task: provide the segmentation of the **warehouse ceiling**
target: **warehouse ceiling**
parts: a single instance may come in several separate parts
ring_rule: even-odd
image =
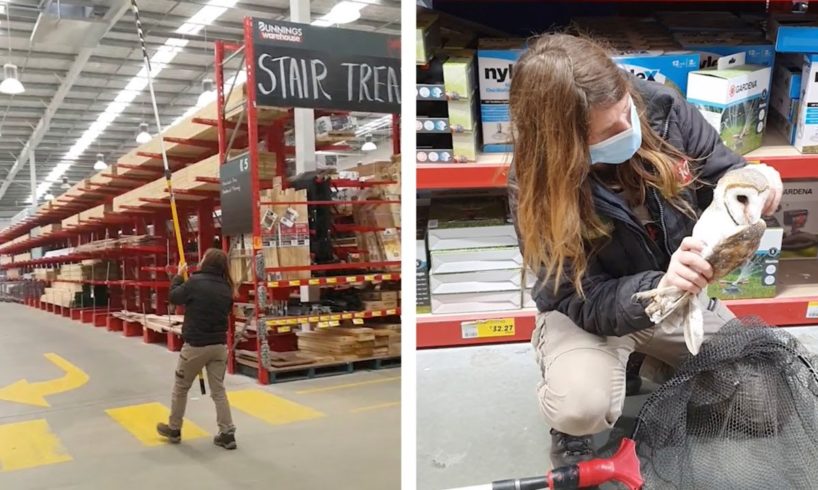
[[[62,6],[69,4],[93,7],[92,17],[97,19],[95,28],[72,29],[68,24],[62,32],[43,22],[34,30],[42,11],[56,7],[57,0],[0,0],[3,13],[0,18],[0,52],[2,63],[16,63],[26,91],[20,95],[0,95],[0,218],[12,216],[27,206],[31,193],[29,165],[14,164],[51,107],[50,124],[35,149],[37,183],[41,184],[49,175],[58,182],[47,189],[56,196],[60,194],[61,171],[72,184],[92,174],[96,154],[101,152],[109,163],[134,148],[139,122],[153,122],[149,91],[133,79],[144,68],[130,2],[119,0],[63,0]],[[287,21],[289,15],[289,0],[140,0],[138,4],[149,52],[153,56],[167,46],[168,39],[185,39],[184,48],[172,48],[171,59],[154,79],[154,86],[163,126],[167,126],[195,105],[202,90],[202,79],[213,77],[212,41],[216,39],[239,41],[242,35],[242,20],[246,15]],[[400,0],[361,0],[360,20],[339,27],[400,35]],[[338,0],[313,0],[310,5],[313,20],[327,15]],[[370,123],[383,115],[364,115],[361,124]],[[133,89],[132,93],[123,97],[123,89]],[[175,32],[180,28],[190,34],[183,35]],[[218,6],[236,5],[224,11]],[[120,104],[111,112],[114,101]],[[238,66],[238,56],[232,64]]]

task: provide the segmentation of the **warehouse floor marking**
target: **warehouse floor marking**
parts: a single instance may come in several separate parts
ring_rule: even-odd
[[[325,414],[311,408],[271,394],[267,392],[253,389],[247,389],[238,391],[228,392],[228,398],[232,407],[272,425],[279,425],[293,423],[323,417]]]
[[[160,437],[156,431],[157,422],[167,422],[170,412],[169,408],[157,402],[127,406],[105,410],[108,415],[146,446],[156,446],[165,444],[166,440]],[[185,417],[182,429],[182,440],[190,440],[209,436],[208,432]]]
[[[47,353],[43,355],[64,372],[63,376],[45,381],[33,382],[23,379],[4,387],[0,389],[0,400],[43,407],[51,407],[45,396],[64,392],[79,388],[87,383],[90,378],[85,372],[55,353]]]
[[[366,412],[374,410],[390,408],[400,406],[400,402],[386,402],[388,403],[383,403],[375,405],[367,406],[356,408],[351,410],[352,413],[357,413]]]
[[[60,441],[50,428],[46,420],[41,419],[36,420],[0,425],[0,472],[5,472],[70,461],[73,459],[63,447]]]
[[[358,387],[367,385],[384,383],[394,381],[400,380],[400,375],[395,377],[392,377],[352,383],[316,388],[296,391],[296,394],[303,395],[337,390]]]

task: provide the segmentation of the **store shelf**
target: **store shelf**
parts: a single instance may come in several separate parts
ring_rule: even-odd
[[[278,288],[304,286],[328,286],[346,284],[358,284],[368,282],[375,282],[396,281],[400,280],[400,273],[387,273],[385,274],[371,274],[365,275],[343,276],[327,277],[293,280],[272,281],[267,283],[269,288]]]
[[[315,315],[308,315],[289,317],[283,317],[265,321],[267,325],[272,327],[283,326],[294,326],[307,323],[316,324],[335,322],[346,320],[366,319],[377,318],[400,315],[400,308],[378,310],[368,311],[321,314]]]
[[[417,315],[417,347],[422,348],[462,346],[480,344],[518,342],[528,342],[534,327],[536,309],[491,313],[479,313],[464,315]],[[818,325],[818,260],[805,259],[784,261],[780,263],[778,277],[779,286],[777,296],[772,298],[724,301],[729,308],[737,317],[757,316],[769,324],[779,326],[795,326]],[[507,328],[499,328],[495,336],[464,338],[464,324],[472,324],[484,320],[504,320],[514,325],[513,332]]]
[[[475,163],[449,164],[417,164],[417,188],[423,190],[450,189],[501,188],[506,187],[509,166],[512,159],[512,153],[480,153]],[[764,137],[764,146],[743,156],[749,161],[762,161],[776,168],[784,180],[818,179],[818,154],[802,154],[792,146],[787,144],[784,138],[776,132],[771,132]]]

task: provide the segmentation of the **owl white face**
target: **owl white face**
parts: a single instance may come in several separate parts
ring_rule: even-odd
[[[723,199],[723,204],[730,216],[737,225],[750,225],[754,224],[760,220],[764,205],[766,201],[766,194],[770,191],[759,192],[755,187],[735,186],[731,186],[724,192]]]

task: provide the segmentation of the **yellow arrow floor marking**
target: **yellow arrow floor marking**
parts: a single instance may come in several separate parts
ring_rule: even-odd
[[[67,453],[56,436],[51,431],[46,420],[41,419],[22,422],[0,425],[0,472],[6,472],[45,465],[71,461],[72,457]]]
[[[33,382],[24,379],[0,389],[0,400],[45,407],[51,406],[44,397],[46,396],[64,392],[79,388],[88,382],[89,378],[87,374],[57,354],[46,352],[45,357],[65,372],[62,377],[47,381]]]
[[[311,408],[259,390],[249,389],[229,392],[228,397],[231,406],[237,409],[272,425],[280,425],[309,420],[326,416],[323,413]]]
[[[127,406],[106,410],[107,414],[146,446],[155,446],[165,444],[166,440],[157,434],[156,429],[157,423],[162,422],[167,423],[170,411],[165,405],[156,402]],[[199,426],[185,418],[182,429],[182,441],[209,436],[207,432]]]

